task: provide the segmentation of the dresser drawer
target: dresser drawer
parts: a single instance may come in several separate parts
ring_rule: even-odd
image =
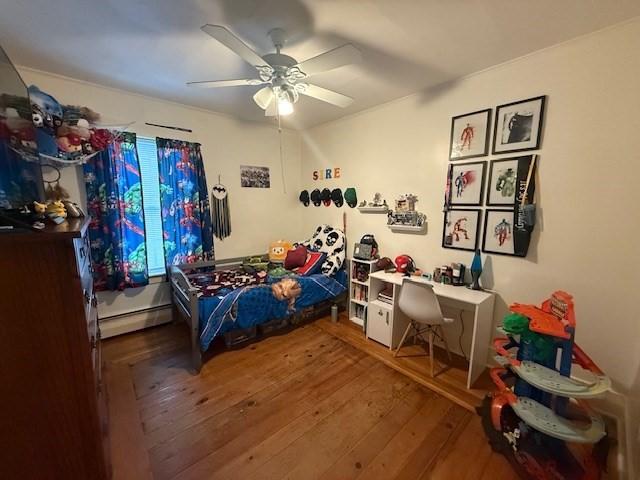
[[[392,309],[390,305],[388,308],[375,302],[371,302],[368,307],[367,324],[367,337],[380,343],[386,346],[391,346],[392,332]]]
[[[97,300],[94,293],[93,286],[93,279],[91,274],[87,269],[80,277],[82,300],[87,318],[88,319],[91,308],[97,308]]]
[[[84,236],[80,238],[74,239],[74,246],[76,257],[76,261],[78,268],[78,273],[81,274],[90,264],[90,244],[89,235],[85,234]]]
[[[98,317],[96,308],[91,308],[87,317],[87,327],[88,339],[90,344],[90,348],[94,370],[94,372],[98,364],[98,360],[97,358],[99,342]]]

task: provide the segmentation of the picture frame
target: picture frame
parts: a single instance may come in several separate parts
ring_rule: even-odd
[[[442,247],[446,248],[469,251],[476,251],[478,244],[478,239],[480,227],[481,215],[482,211],[479,209],[451,209],[445,212],[444,216],[442,240]]]
[[[492,109],[486,109],[452,117],[450,139],[449,159],[452,161],[475,158],[489,155],[489,151],[491,116]]]
[[[520,257],[526,257],[531,239],[531,233],[518,224],[519,220],[519,210],[517,207],[511,210],[497,209],[486,209],[485,212],[482,247],[482,251],[486,253]]]
[[[497,159],[490,161],[488,179],[486,189],[486,205],[491,206],[507,208],[511,208],[522,199],[530,167],[532,170],[526,194],[530,202],[533,199],[535,192],[535,172],[537,162],[532,165],[534,155],[521,156]]]
[[[270,171],[269,167],[248,165],[241,165],[240,168],[241,187],[246,188],[270,188],[271,184],[270,179]]]
[[[480,161],[480,162],[458,163],[452,164],[449,174],[451,176],[450,180],[449,205],[453,207],[462,206],[481,206],[484,198],[484,187],[487,161]]]
[[[493,154],[497,154],[535,150],[540,148],[546,99],[546,95],[501,105],[496,107],[493,141]]]

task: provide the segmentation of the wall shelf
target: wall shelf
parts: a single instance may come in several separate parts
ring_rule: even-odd
[[[427,224],[425,223],[420,226],[405,225],[395,224],[391,225],[387,225],[389,229],[395,232],[404,233],[424,234],[427,230]]]
[[[388,206],[384,205],[382,206],[369,206],[357,207],[360,212],[363,213],[387,213],[389,210]]]

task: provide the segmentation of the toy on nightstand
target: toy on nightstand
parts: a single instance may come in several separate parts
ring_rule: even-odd
[[[60,224],[64,222],[67,217],[67,212],[64,205],[62,201],[59,200],[48,203],[46,207],[46,213],[47,217],[55,223]]]
[[[556,291],[540,307],[515,303],[510,306],[511,314],[507,315],[498,331],[506,336],[494,340],[496,359],[502,366],[491,369],[490,374],[498,390],[486,397],[480,412],[483,417],[483,426],[493,449],[504,454],[522,477],[540,480],[577,479],[598,479],[606,461],[607,447],[605,426],[602,418],[586,404],[585,399],[600,396],[610,389],[610,380],[574,342],[575,322],[573,298],[563,291]],[[572,364],[582,367],[581,378],[588,374],[588,379],[582,380],[571,376]]]

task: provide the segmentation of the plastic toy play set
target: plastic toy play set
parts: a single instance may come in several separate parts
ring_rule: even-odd
[[[493,449],[506,455],[510,462],[521,476],[538,480],[565,479],[599,479],[606,459],[606,433],[603,419],[586,404],[585,400],[604,394],[610,387],[610,380],[574,342],[575,326],[573,296],[557,290],[540,307],[514,303],[498,330],[503,336],[494,340],[496,359],[501,366],[491,369],[491,377],[498,389],[487,397],[482,408],[483,425]],[[571,375],[574,366],[580,367],[580,379]]]

